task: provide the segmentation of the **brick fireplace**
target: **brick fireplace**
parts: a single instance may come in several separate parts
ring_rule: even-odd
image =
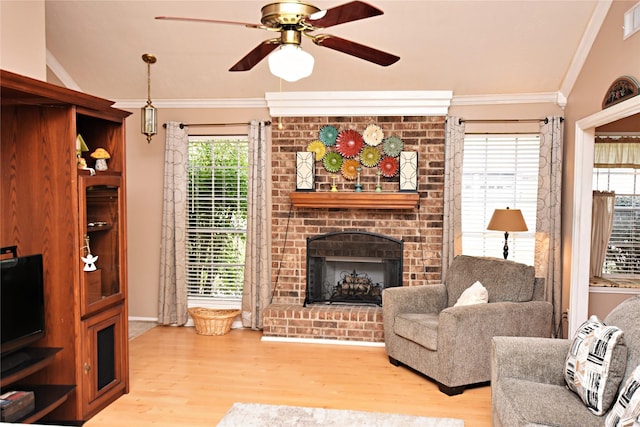
[[[444,159],[444,136],[445,118],[441,116],[360,116],[356,117],[286,117],[281,119],[284,128],[272,127],[273,206],[272,247],[273,269],[273,301],[263,312],[263,336],[286,338],[315,338],[373,342],[383,342],[382,309],[377,305],[323,304],[308,304],[305,308],[307,238],[330,233],[353,230],[382,234],[403,241],[402,285],[410,286],[438,283],[441,277]],[[290,195],[296,188],[296,152],[305,151],[308,144],[318,138],[319,130],[326,125],[333,125],[339,130],[353,129],[361,132],[370,123],[376,124],[383,129],[385,136],[395,135],[403,141],[405,151],[418,151],[418,206],[410,209],[353,208],[348,205],[328,208],[302,208],[293,206]],[[321,162],[316,162],[316,192],[328,192],[332,182],[331,174],[325,171]],[[364,168],[361,175],[363,192],[374,193],[377,177],[374,169]],[[398,192],[398,177],[382,180],[382,192]],[[336,182],[339,192],[354,192],[354,185],[340,176]]]

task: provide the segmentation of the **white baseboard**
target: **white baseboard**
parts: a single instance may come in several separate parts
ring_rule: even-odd
[[[353,341],[333,339],[325,339],[303,338],[282,337],[262,336],[261,341],[270,342],[302,343],[309,344],[318,344],[341,345],[353,346],[374,347],[384,347],[384,343],[380,342],[375,342]]]
[[[129,316],[128,319],[130,321],[137,321],[152,322],[156,322],[157,324],[158,318],[156,317],[147,317],[133,316]]]

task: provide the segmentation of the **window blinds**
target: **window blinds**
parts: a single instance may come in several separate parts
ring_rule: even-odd
[[[601,191],[615,191],[615,198],[613,227],[603,267],[603,273],[616,276],[640,276],[640,170],[633,168],[594,168],[593,177],[593,189]]]
[[[462,246],[464,254],[484,256],[502,257],[502,250],[504,243],[504,233],[485,230],[495,209],[507,207],[521,209],[529,231],[509,234],[509,259],[532,265],[534,260],[540,138],[537,134],[517,135],[466,135],[464,144],[461,205],[462,215]]]
[[[189,144],[189,169],[187,227],[187,278],[188,296],[218,298],[240,298],[242,294],[247,218],[248,142],[246,138],[230,139],[211,138],[207,139],[191,137]]]

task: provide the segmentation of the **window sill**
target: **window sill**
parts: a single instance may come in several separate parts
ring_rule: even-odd
[[[600,294],[623,294],[636,295],[640,295],[640,287],[626,287],[604,286],[589,286],[589,293]]]

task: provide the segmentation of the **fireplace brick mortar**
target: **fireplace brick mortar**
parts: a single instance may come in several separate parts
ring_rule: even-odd
[[[357,230],[373,232],[404,240],[403,286],[413,286],[439,283],[441,279],[441,266],[444,176],[444,138],[445,118],[440,116],[405,116],[379,117],[288,117],[282,119],[283,129],[273,126],[272,135],[273,218],[272,231],[272,282],[273,296],[272,303],[263,312],[263,335],[273,337],[300,338],[318,338],[357,341],[380,342],[384,340],[382,325],[382,308],[374,306],[332,305],[311,305],[303,307],[306,283],[306,238],[337,231]],[[292,207],[289,194],[295,190],[296,174],[296,151],[306,151],[307,144],[317,139],[320,129],[326,125],[333,125],[339,130],[353,129],[362,132],[368,124],[376,124],[383,129],[385,137],[396,136],[402,139],[405,151],[418,151],[418,181],[419,207],[409,210],[352,209],[348,207],[323,209]],[[330,191],[331,174],[324,170],[321,162],[316,162],[316,191]],[[376,168],[363,168],[361,175],[363,191],[370,192],[375,191]],[[386,192],[398,191],[398,177],[382,180],[382,190]],[[339,191],[354,191],[354,183],[339,176],[336,182]]]

